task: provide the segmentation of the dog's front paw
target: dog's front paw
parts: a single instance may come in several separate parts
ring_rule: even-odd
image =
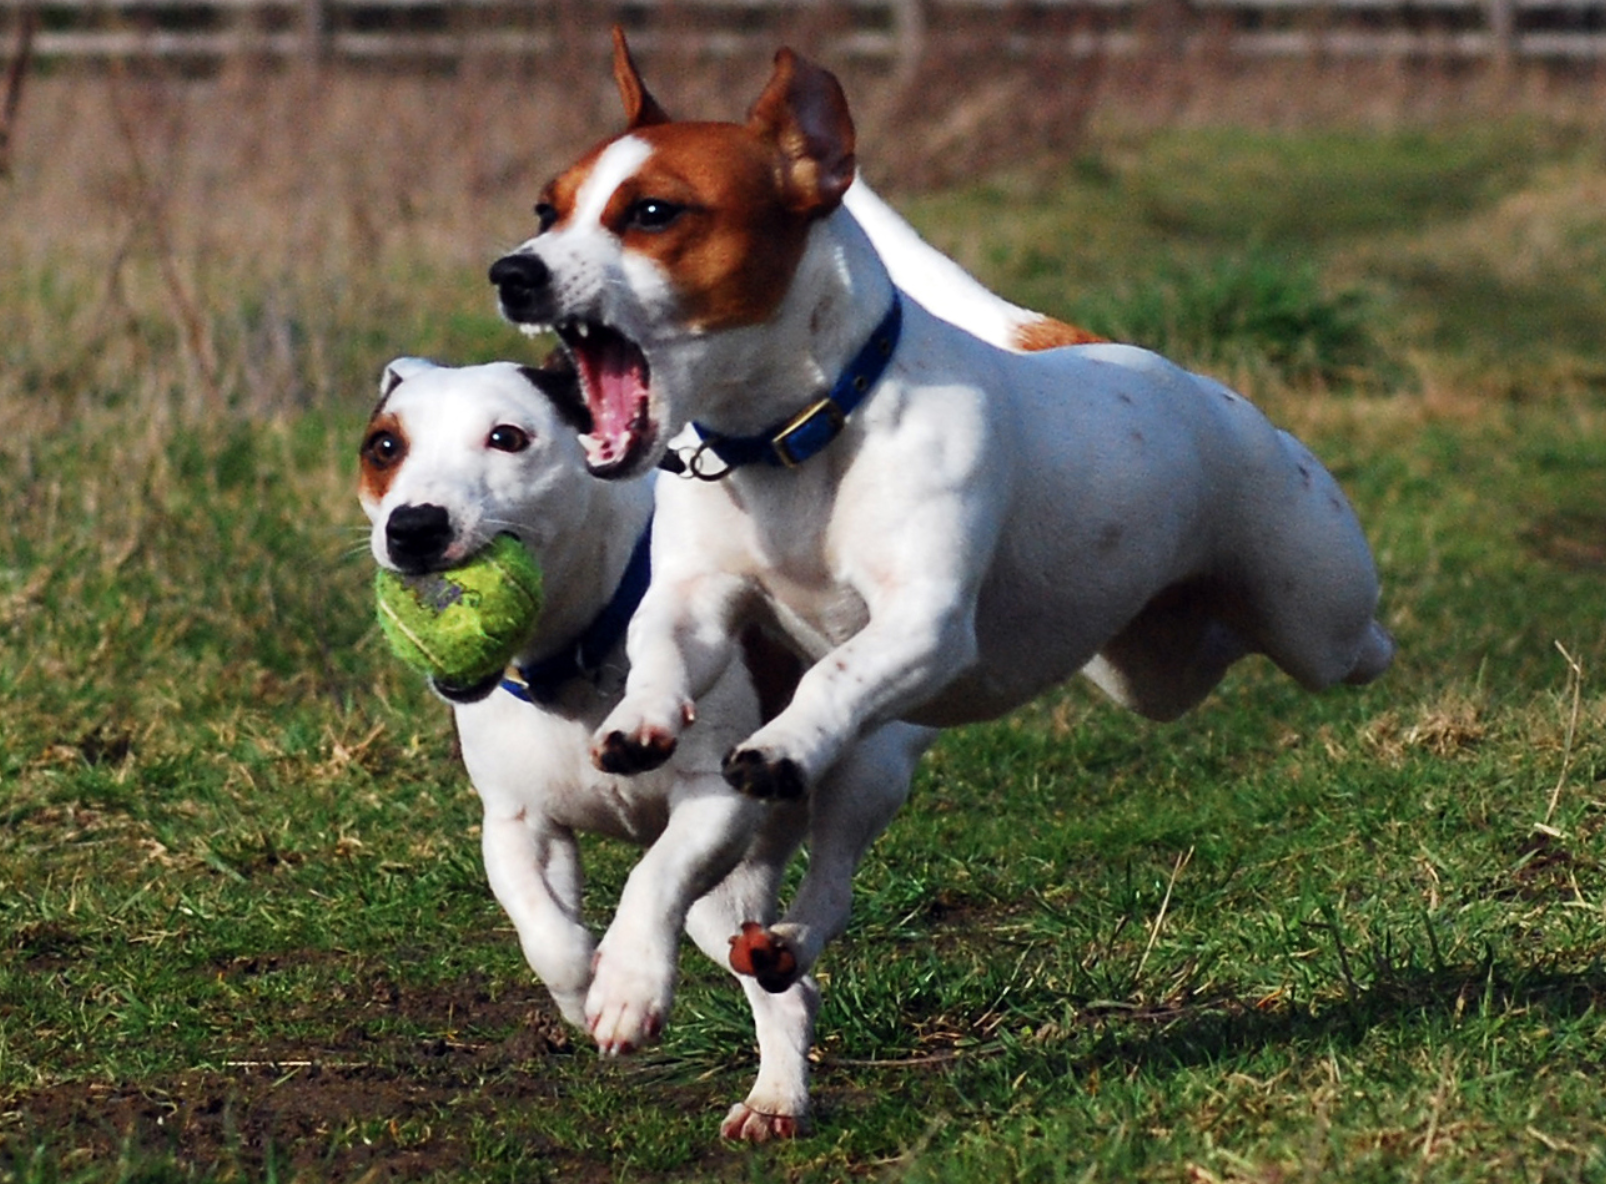
[[[726,781],[741,794],[753,798],[767,800],[797,800],[805,795],[807,784],[801,767],[789,757],[772,760],[759,751],[751,749],[734,749],[722,761],[722,773]]]
[[[743,922],[741,932],[730,939],[729,963],[735,972],[755,978],[763,989],[773,994],[784,992],[796,982],[800,973],[797,957],[786,939],[755,922]]]
[[[599,735],[592,745],[592,759],[597,769],[611,774],[631,776],[647,772],[662,766],[673,756],[678,744],[677,739],[666,732],[653,730],[635,734],[614,730]]]
[[[789,1139],[804,1136],[811,1132],[807,1114],[766,1113],[753,1107],[744,1101],[733,1106],[722,1123],[720,1130],[721,1136],[727,1140],[742,1141],[757,1144],[776,1139]]]
[[[622,958],[599,949],[595,962],[592,984],[585,1003],[586,1026],[602,1054],[609,1056],[627,1055],[646,1047],[660,1035],[671,1005],[673,993],[673,959],[646,957]]]
[[[637,701],[627,697],[614,710],[598,729],[592,741],[591,756],[596,768],[608,773],[629,776],[651,771],[665,764],[676,751],[679,735],[695,720],[695,708],[688,702],[658,706],[659,710],[642,710]]]

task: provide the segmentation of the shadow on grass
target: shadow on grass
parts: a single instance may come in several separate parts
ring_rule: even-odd
[[[1327,1002],[1304,1004],[1280,995],[1257,1000],[1229,997],[1184,1000],[1147,1007],[1112,1004],[1090,1006],[1078,1015],[1100,1029],[1093,1047],[1065,1067],[1074,1073],[1117,1062],[1124,1066],[1177,1067],[1212,1064],[1266,1047],[1356,1047],[1380,1028],[1458,1027],[1521,1012],[1537,1026],[1543,1021],[1558,1024],[1581,1019],[1606,1007],[1606,967],[1598,958],[1586,969],[1569,971],[1502,965],[1494,961],[1429,969],[1380,970],[1364,987],[1351,979],[1344,995]],[[1600,1069],[1606,1056],[1591,1057],[1590,1066]]]

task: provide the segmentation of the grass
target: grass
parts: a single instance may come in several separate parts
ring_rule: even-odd
[[[816,1135],[788,1146],[728,1150],[711,1135],[754,1067],[746,1009],[724,975],[689,954],[674,1021],[660,1050],[603,1064],[557,1021],[482,881],[475,799],[457,762],[446,712],[386,655],[373,627],[354,485],[354,445],[382,362],[409,351],[468,361],[527,348],[494,318],[479,268],[522,230],[534,187],[503,124],[453,141],[426,113],[478,110],[466,89],[407,106],[366,144],[339,112],[364,106],[343,90],[302,158],[272,131],[295,103],[249,78],[221,99],[120,83],[143,122],[118,132],[111,108],[66,87],[33,95],[37,123],[4,199],[0,425],[0,869],[0,1182],[495,1180],[1606,1181],[1606,695],[1600,581],[1606,566],[1606,243],[1599,130],[1507,120],[1410,131],[1101,130],[1063,167],[1014,171],[904,201],[925,230],[1015,299],[1131,333],[1243,384],[1338,473],[1375,542],[1401,660],[1380,684],[1313,697],[1249,662],[1201,710],[1166,728],[1142,724],[1074,684],[1000,722],[950,733],[925,763],[911,803],[862,869],[854,926],[822,964]],[[634,853],[591,844],[588,911],[604,919]]]

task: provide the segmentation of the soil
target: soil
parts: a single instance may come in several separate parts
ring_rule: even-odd
[[[606,1155],[579,1156],[542,1136],[536,1117],[562,1097],[575,1044],[553,1008],[535,984],[496,993],[474,975],[452,984],[411,987],[378,972],[365,975],[346,999],[330,1000],[324,1039],[314,1046],[265,1047],[236,1052],[219,1065],[128,1082],[76,1081],[50,1085],[0,1099],[0,1161],[23,1162],[39,1142],[50,1148],[68,1179],[90,1163],[175,1164],[186,1180],[195,1176],[362,1181],[417,1180],[437,1173],[471,1178],[487,1137],[493,1147],[506,1120],[515,1115],[518,1158],[537,1161],[550,1178],[581,1182],[613,1178]],[[715,1125],[717,1099],[704,1090],[685,1091],[659,1081],[660,1103]],[[221,972],[245,977],[277,969],[288,956],[238,960]],[[420,1040],[416,1029],[449,1030],[454,1021],[464,1030]]]

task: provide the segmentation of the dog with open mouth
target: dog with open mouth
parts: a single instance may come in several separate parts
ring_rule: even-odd
[[[753,1141],[798,1134],[808,1119],[808,1057],[820,994],[808,971],[826,943],[846,926],[856,864],[907,795],[912,770],[934,733],[902,724],[878,729],[837,763],[811,802],[775,807],[739,796],[720,775],[720,757],[782,703],[798,675],[795,657],[751,632],[744,653],[697,701],[699,735],[649,775],[628,778],[597,770],[589,757],[589,737],[621,697],[627,669],[623,628],[651,578],[647,541],[654,504],[652,480],[600,481],[588,474],[577,434],[590,424],[571,372],[503,363],[457,368],[400,358],[389,365],[360,450],[360,500],[372,524],[369,549],[380,565],[412,575],[454,567],[503,532],[517,536],[543,570],[544,605],[535,634],[503,676],[465,690],[437,687],[453,704],[463,760],[484,806],[482,849],[488,881],[516,930],[524,953],[568,1021],[587,1030],[605,1055],[625,1054],[654,1040],[669,1016],[681,929],[722,966],[736,944],[761,1051],[757,1081],[721,1125],[725,1137]],[[582,921],[579,834],[608,835],[646,848],[622,890],[613,920],[599,943]],[[784,918],[776,919],[782,869],[806,837],[810,864]],[[777,937],[749,953],[746,926]]]
[[[686,707],[731,664],[745,622],[773,622],[812,663],[785,709],[728,752],[723,772],[744,794],[787,799],[807,792],[860,735],[893,719],[940,727],[999,716],[1080,670],[1120,704],[1161,721],[1199,703],[1241,657],[1262,653],[1308,689],[1372,681],[1392,663],[1394,641],[1376,618],[1380,584],[1364,534],[1342,490],[1314,456],[1234,391],[1136,347],[1099,343],[1022,354],[957,327],[922,307],[925,290],[904,291],[849,206],[855,181],[855,134],[846,99],[831,73],[783,49],[744,124],[676,122],[649,95],[621,39],[614,60],[628,125],[557,176],[541,194],[538,233],[492,269],[505,316],[527,326],[553,325],[576,360],[596,425],[586,445],[593,472],[620,479],[659,463],[688,424],[701,440],[684,464],[700,480],[668,481],[660,492],[653,585],[631,625],[628,693],[593,741],[599,766],[624,772],[652,767],[686,732]]]
[[[740,376],[790,383],[784,358],[807,343],[774,341],[773,333],[799,331],[777,314],[807,247],[813,215],[775,206],[772,174],[776,163],[769,147],[735,124],[673,122],[642,85],[622,33],[615,29],[615,75],[634,130],[651,128],[651,136],[630,135],[600,146],[548,185],[537,205],[538,235],[494,263],[490,271],[505,316],[531,334],[555,331],[578,371],[594,425],[582,438],[591,471],[600,477],[627,476],[655,463],[684,420],[684,411],[665,406],[663,394],[703,380],[714,366],[724,373],[708,393],[710,415],[743,414]],[[917,294],[926,310],[1004,349],[1029,351],[1103,341],[1099,335],[1003,300],[934,248],[859,178],[844,195],[849,218],[867,233],[900,286]]]

